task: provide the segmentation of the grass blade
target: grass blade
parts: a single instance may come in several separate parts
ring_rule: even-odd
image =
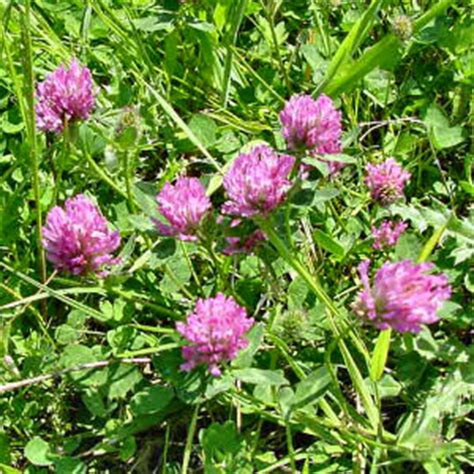
[[[370,375],[371,380],[377,382],[382,377],[383,373],[386,363],[390,346],[391,333],[391,329],[387,329],[380,332],[375,345],[371,362]]]
[[[333,79],[342,67],[346,65],[347,62],[351,60],[353,54],[367,36],[377,16],[377,13],[385,0],[374,0],[362,16],[353,26],[339,47],[332,59],[329,65],[324,79],[322,83],[317,89],[316,96],[320,90]]]
[[[235,7],[227,48],[227,53],[225,61],[223,82],[222,99],[223,106],[225,107],[227,103],[230,88],[233,56],[233,46],[235,46],[239,29],[243,19],[245,9],[247,4],[247,0],[238,0]]]
[[[346,68],[345,74],[339,77],[335,77],[323,86],[323,90],[327,95],[336,96],[351,89],[366,75],[374,69],[382,66],[394,56],[402,45],[401,41],[394,33],[389,33],[377,43],[365,51],[355,63]],[[413,23],[413,31],[415,35],[418,32],[428,23],[447,8],[455,0],[443,0],[436,3],[432,8]]]
[[[183,120],[179,115],[164,97],[148,84],[144,83],[143,79],[137,76],[137,79],[141,81],[148,90],[155,98],[163,110],[180,129],[184,132],[187,137],[201,152],[214,167],[219,171],[221,171],[221,166],[209,152],[199,139]]]
[[[107,319],[106,315],[88,306],[78,302],[62,293],[52,289],[45,285],[40,283],[19,271],[16,270],[3,263],[0,263],[1,266],[18,277],[36,288],[41,290],[51,296],[66,304],[91,316],[95,318],[100,321],[103,321]]]

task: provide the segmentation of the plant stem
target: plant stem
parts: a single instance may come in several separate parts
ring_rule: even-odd
[[[133,190],[132,175],[130,167],[130,156],[128,151],[124,151],[124,170],[127,196],[129,209],[130,212],[134,213],[136,209],[134,200],[133,195]]]
[[[37,250],[41,283],[46,281],[46,267],[45,256],[42,244],[42,220],[41,203],[40,184],[39,167],[37,151],[36,122],[34,100],[34,75],[32,61],[32,48],[30,30],[30,0],[26,0],[24,10],[21,14],[22,21],[21,23],[24,52],[23,56],[24,78],[24,90],[27,105],[24,118],[26,125],[27,139],[32,169],[33,181],[33,190],[35,202],[36,218],[36,228]]]
[[[283,259],[297,271],[316,295],[328,308],[328,321],[335,337],[340,351],[346,364],[349,374],[359,395],[372,426],[375,428],[379,425],[379,412],[366,386],[363,378],[353,358],[349,349],[343,340],[341,332],[336,323],[334,316],[342,320],[342,315],[333,303],[331,299],[322,287],[316,276],[311,275],[306,268],[293,253],[287,248],[274,229],[276,225],[270,220],[266,220],[259,218],[255,218],[256,222],[266,234],[270,241],[275,247]],[[361,348],[360,341],[353,337],[354,342],[359,349]]]
[[[62,138],[62,145],[61,150],[59,154],[57,166],[57,171],[55,179],[55,185],[53,198],[53,202],[56,202],[59,196],[62,178],[62,174],[66,160],[69,154],[70,148],[70,127],[68,121],[66,120],[63,131]]]
[[[283,76],[286,87],[289,94],[291,91],[291,84],[289,80],[288,74],[282,60],[279,48],[278,40],[275,29],[274,14],[275,16],[274,5],[273,0],[268,0],[268,5],[265,4],[263,0],[260,0],[266,15],[270,30],[277,60],[279,65],[280,70]]]
[[[86,150],[83,150],[83,155],[88,163],[95,172],[100,179],[106,183],[119,194],[126,199],[128,199],[127,193],[122,190],[98,165]]]
[[[169,446],[170,430],[170,425],[168,422],[166,426],[165,436],[165,440],[162,458],[163,459],[162,464],[162,473],[166,474],[167,470],[167,458]]]
[[[116,359],[85,363],[81,364],[51,373],[18,381],[5,384],[0,386],[0,393],[11,391],[38,383],[57,378],[70,373],[85,370],[90,370],[105,367],[115,363],[138,364],[147,364],[151,362],[151,358],[125,358],[123,359]]]
[[[285,430],[286,432],[286,437],[288,454],[290,461],[291,469],[293,474],[297,473],[295,458],[295,452],[294,448],[292,435],[291,428],[289,421],[290,420],[285,420],[286,422]]]
[[[188,267],[197,286],[200,294],[202,296],[204,295],[204,291],[202,285],[196,272],[194,268],[194,266],[190,258],[186,248],[186,244],[184,242],[180,241],[180,246],[183,254],[186,260]]]
[[[198,415],[200,407],[199,403],[197,403],[189,427],[186,442],[185,449],[181,471],[182,474],[188,474],[188,468],[192,450],[192,446],[193,440],[195,434],[197,423]]]
[[[235,45],[238,35],[238,31],[242,21],[247,3],[247,0],[237,0],[230,30],[227,49],[227,55],[225,60],[223,85],[222,94],[222,105],[226,107],[230,88],[233,57],[233,46]]]
[[[225,288],[227,285],[227,279],[225,274],[222,268],[222,265],[220,260],[213,249],[212,240],[204,235],[199,236],[200,241],[207,252],[216,269],[220,279],[222,287]]]
[[[117,357],[122,358],[130,358],[162,352],[180,347],[180,344],[176,343],[169,343],[156,347],[151,347],[138,350],[134,351],[127,351],[123,353],[117,355]]]

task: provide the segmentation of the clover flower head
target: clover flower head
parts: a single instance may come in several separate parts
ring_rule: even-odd
[[[317,100],[308,95],[303,94],[292,96],[286,104],[280,115],[280,122],[283,124],[282,133],[287,142],[290,149],[294,149],[305,148],[318,154],[339,153],[341,148],[340,141],[342,132],[341,119],[341,113],[335,108],[332,100],[327,96],[323,94],[319,96]]]
[[[239,351],[247,346],[248,342],[244,335],[252,326],[254,322],[253,318],[249,318],[245,309],[238,305],[232,297],[227,297],[220,293],[216,297],[198,300],[194,312],[188,316],[186,322],[178,322],[176,326],[179,333],[190,343],[182,348],[182,353],[186,362],[181,366],[182,370],[189,371],[201,363],[207,365],[210,373],[214,376],[219,376],[222,372],[219,366],[222,362],[230,361],[236,357]]]
[[[409,260],[393,263],[387,262],[377,271],[372,286],[369,281],[368,272],[370,263],[367,259],[359,264],[359,271],[363,287],[352,306],[354,313],[360,317],[374,324],[377,328],[382,330],[390,328],[400,332],[407,332],[418,333],[421,329],[421,325],[436,323],[439,319],[437,313],[444,303],[450,297],[451,291],[446,275],[433,275],[428,273],[434,266],[430,263],[416,264]]]
[[[81,67],[76,59],[72,59],[69,69],[62,65],[46,77],[44,81],[38,84],[36,92],[37,100],[36,109],[36,120],[38,129],[43,131],[59,133],[63,130],[66,123],[82,120],[86,120],[89,116],[95,104],[95,99],[93,89],[92,79],[90,71],[87,67]]]
[[[398,240],[408,226],[405,222],[395,222],[386,220],[381,223],[379,227],[372,226],[372,234],[374,239],[373,248],[379,250],[386,248],[395,246]]]
[[[82,275],[94,273],[100,276],[106,276],[109,272],[105,269],[120,262],[120,258],[116,258],[111,254],[120,246],[120,236],[118,231],[111,231],[107,221],[96,205],[83,195],[78,195],[66,200],[64,208],[57,206],[52,208],[47,215],[46,224],[43,228],[43,245],[46,250],[48,259],[57,270],[77,275]]]
[[[162,235],[173,236],[177,236],[180,240],[187,241],[197,240],[196,234],[203,219],[212,207],[212,203],[206,193],[205,189],[197,178],[180,177],[174,184],[166,183],[156,198],[158,205],[159,212],[168,220],[169,226],[157,220],[154,220],[155,224]]]
[[[392,157],[383,162],[378,164],[367,164],[367,175],[365,179],[365,183],[369,188],[372,198],[380,203],[381,205],[386,206],[391,204],[403,196],[405,185],[412,175],[401,167]]]
[[[295,161],[294,157],[287,155],[280,155],[266,145],[258,145],[249,152],[240,154],[235,160],[224,178],[223,184],[229,199],[223,206],[222,211],[227,214],[243,217],[249,217],[267,214],[283,202],[291,185],[289,177]]]

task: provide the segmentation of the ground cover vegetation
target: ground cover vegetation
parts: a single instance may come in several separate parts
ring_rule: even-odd
[[[472,396],[473,392],[472,312],[474,232],[471,130],[472,95],[472,19],[469,1],[219,0],[186,1],[168,0],[0,0],[0,471],[6,473],[259,473],[276,472],[459,473],[473,470]]]

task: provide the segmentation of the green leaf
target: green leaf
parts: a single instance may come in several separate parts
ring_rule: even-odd
[[[179,293],[182,287],[187,284],[191,277],[191,271],[188,263],[183,253],[181,247],[172,257],[167,260],[167,270],[165,275],[159,285],[162,292],[174,294]]]
[[[351,65],[347,65],[342,74],[336,77],[324,88],[324,92],[329,95],[334,97],[339,95],[343,92],[347,92],[356,86],[361,79],[377,67],[384,69],[388,69],[394,66],[400,56],[401,40],[391,32],[373,46],[369,48]]]
[[[109,370],[109,377],[108,396],[110,400],[117,399],[123,399],[137,384],[143,380],[141,373],[136,366],[127,364],[116,364],[118,365],[111,366]]]
[[[388,352],[390,347],[391,333],[391,329],[387,329],[380,332],[375,345],[370,365],[370,376],[372,380],[376,382],[379,381],[383,374],[388,356]]]
[[[331,200],[336,197],[340,194],[340,191],[335,188],[331,187],[328,187],[316,190],[314,196],[313,203],[323,203],[327,201]]]
[[[93,350],[86,346],[77,344],[73,345],[66,346],[60,360],[61,365],[65,368],[76,367],[82,364],[92,363],[97,361],[97,357]],[[95,368],[91,369],[87,369],[71,372],[68,376],[82,385],[87,386],[95,386],[102,385],[106,379],[107,368]]]
[[[131,401],[131,409],[134,414],[141,415],[159,412],[165,408],[171,401],[174,397],[174,391],[170,388],[157,385],[154,385],[139,392],[134,395]]]
[[[215,31],[215,26],[207,22],[191,21],[193,22],[188,22],[188,26],[197,30],[200,31],[207,33],[211,33]]]
[[[294,396],[291,403],[293,409],[301,408],[307,405],[315,402],[323,396],[331,382],[331,377],[329,372],[326,367],[321,367],[312,373],[296,385],[295,395]]]
[[[377,386],[379,391],[380,398],[384,398],[395,397],[399,395],[403,387],[401,383],[396,380],[390,374],[385,374],[378,382]]]
[[[289,284],[287,292],[288,294],[288,304],[289,310],[300,309],[302,308],[309,292],[308,286],[302,277],[298,276]]]
[[[401,40],[393,33],[389,33],[373,46],[365,50],[359,58],[352,64],[347,61],[347,50],[353,49],[353,38],[347,39],[347,46],[343,44],[335,55],[326,75],[326,79],[323,84],[323,91],[327,94],[334,97],[355,87],[362,78],[377,67],[384,69],[392,69],[401,57],[400,51],[402,46]],[[455,0],[442,0],[436,3],[423,15],[413,23],[413,31],[416,33],[434,18],[442,13]],[[368,31],[366,27],[364,34],[354,33],[354,38],[363,38]],[[361,22],[368,22],[365,18],[369,13],[370,9],[368,9]],[[360,26],[356,24],[353,29],[359,30]],[[341,70],[341,73],[335,76],[335,71]],[[358,46],[361,42],[357,41],[354,45]],[[375,2],[373,2],[370,8],[374,7]],[[352,34],[352,29],[348,36]]]
[[[122,441],[121,446],[119,452],[120,459],[123,461],[127,461],[135,454],[137,446],[136,441],[134,436],[128,436]]]
[[[55,461],[54,464],[56,473],[67,474],[86,474],[87,468],[85,464],[81,461],[72,457],[62,457]]]
[[[210,118],[203,114],[195,114],[192,118],[189,124],[189,127],[204,146],[209,147],[213,145],[216,141],[217,127],[216,123]]]
[[[66,324],[62,324],[57,327],[55,331],[55,340],[60,344],[65,345],[77,342],[80,336],[80,332],[76,329]]]
[[[3,474],[22,474],[22,471],[19,470],[10,466],[0,463],[0,472]]]
[[[409,259],[414,261],[417,259],[422,248],[422,245],[418,238],[415,235],[406,233],[402,235],[397,243],[395,247],[394,256],[394,260],[399,261]]]
[[[459,125],[454,127],[450,127],[444,128],[440,127],[436,127],[432,129],[433,137],[433,142],[436,148],[441,149],[452,147],[464,141],[463,130]]]
[[[107,410],[105,406],[103,398],[100,392],[94,389],[86,389],[81,396],[82,401],[91,414],[96,417],[103,418],[107,416]]]
[[[61,357],[60,361],[63,367],[67,368],[75,366],[86,363],[94,362],[97,360],[91,348],[83,345],[79,345],[70,345],[66,347]]]
[[[354,157],[350,155],[339,153],[341,154],[326,154],[319,157],[317,158],[324,161],[331,162],[337,162],[351,164],[357,163],[357,159]]]
[[[439,242],[441,238],[446,230],[448,225],[448,221],[445,224],[435,229],[432,235],[425,244],[422,249],[417,259],[417,263],[422,263],[426,261],[434,250],[434,249]]]
[[[259,323],[254,325],[250,331],[245,336],[249,343],[245,349],[239,352],[238,356],[232,361],[232,366],[238,368],[249,367],[252,363],[254,356],[257,352],[262,342],[265,329],[264,323]]]
[[[326,70],[326,75],[324,80],[324,84],[327,84],[340,70],[344,66],[351,60],[353,54],[369,33],[376,18],[378,11],[384,0],[373,0],[365,12],[353,26],[338,48]]]
[[[132,19],[132,23],[137,30],[147,32],[149,33],[162,30],[166,30],[170,31],[173,29],[173,25],[171,21],[162,21],[161,17],[155,16],[149,16],[141,18]]]
[[[458,126],[450,127],[449,121],[440,107],[433,103],[428,109],[424,119],[424,121],[430,132],[430,136],[434,145],[438,149],[442,149],[454,146],[464,141],[463,132],[462,127]]]
[[[10,464],[11,461],[10,448],[9,438],[7,436],[4,432],[0,432],[0,463],[6,464]]]
[[[50,448],[48,443],[39,437],[35,437],[29,441],[25,447],[24,452],[25,457],[33,464],[37,466],[48,466],[53,464],[53,462],[50,458]]]
[[[329,235],[318,229],[316,229],[313,236],[318,245],[324,249],[335,255],[336,257],[341,258],[344,256],[345,252],[344,247],[331,237]]]
[[[233,421],[228,421],[222,424],[213,423],[205,429],[202,439],[202,443],[206,457],[213,458],[217,454],[223,455],[228,454],[234,455],[238,453],[242,445],[240,438]]]
[[[459,181],[460,186],[461,186],[464,191],[472,196],[474,196],[474,185],[470,183],[467,181]]]
[[[249,368],[245,369],[235,369],[232,373],[237,379],[245,383],[260,385],[274,385],[276,386],[288,384],[288,382],[284,376],[283,377],[282,371],[276,370],[265,370],[254,368]]]
[[[207,385],[205,393],[205,398],[210,399],[219,394],[223,392],[227,392],[233,389],[235,385],[235,379],[228,374],[225,374],[220,377],[214,377]]]

